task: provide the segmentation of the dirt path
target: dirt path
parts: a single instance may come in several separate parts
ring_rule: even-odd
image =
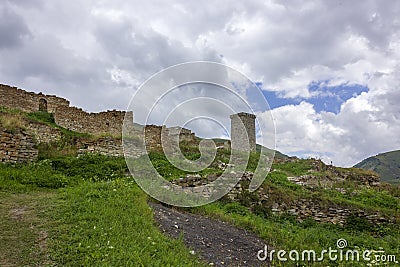
[[[267,264],[257,259],[257,252],[264,247],[264,241],[255,235],[246,231],[217,220],[210,219],[202,216],[175,210],[159,204],[149,203],[153,210],[155,218],[163,232],[172,237],[179,238],[183,233],[183,239],[186,245],[212,266],[266,266]]]
[[[50,197],[52,194],[41,192],[31,192],[28,194],[22,194],[0,193],[0,266],[4,267],[19,266],[45,266],[49,264],[47,252],[47,232],[44,228],[45,220],[37,215],[42,212],[41,207],[41,203]]]

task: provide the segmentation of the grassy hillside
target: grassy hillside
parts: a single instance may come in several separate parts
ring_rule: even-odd
[[[19,265],[37,265],[40,257],[54,265],[65,266],[202,266],[204,263],[191,253],[190,249],[185,247],[181,240],[173,240],[163,235],[156,227],[147,202],[151,200],[137,185],[133,179],[126,176],[127,169],[124,159],[95,155],[88,155],[77,158],[68,156],[45,159],[36,163],[21,165],[0,165],[0,203],[15,203],[14,197],[21,198],[21,207],[28,207],[37,202],[31,210],[36,211],[36,218],[25,219],[17,223],[23,242],[13,242],[13,253],[6,249],[12,243],[6,234],[1,237],[0,251],[18,255],[14,260]],[[212,204],[197,208],[184,210],[222,220],[256,233],[274,248],[291,249],[313,249],[317,251],[324,247],[334,246],[337,239],[345,238],[351,248],[358,247],[375,249],[382,246],[386,253],[400,255],[400,234],[398,224],[373,225],[358,217],[350,218],[344,226],[325,223],[318,223],[311,219],[298,221],[288,213],[274,214],[268,205],[262,205],[254,194],[243,191],[237,202],[224,198]],[[333,189],[303,187],[288,181],[287,177],[315,172],[315,160],[298,160],[291,162],[274,163],[273,169],[260,189],[273,200],[279,202],[308,198],[321,203],[334,203],[339,206],[360,208],[379,213],[399,216],[400,196],[399,188],[365,188],[356,181],[350,180],[333,185],[349,188],[349,193],[344,195]],[[161,173],[170,174],[170,179],[175,179],[186,174],[177,172],[165,160],[161,153],[151,153],[150,157]],[[46,236],[47,253],[33,252],[37,246],[35,242],[44,232]],[[6,219],[0,222],[0,231],[9,233],[16,227],[13,220]],[[333,170],[318,169],[320,175],[333,175]],[[200,174],[206,175],[218,171],[212,166]],[[219,154],[219,160],[226,161],[225,154]],[[257,155],[253,153],[251,162],[255,161]],[[312,266],[326,266],[327,262]],[[361,172],[353,175],[366,175]],[[32,221],[36,222],[32,228]]]
[[[400,184],[400,150],[377,154],[376,156],[370,157],[362,161],[354,166],[355,167],[365,169],[372,170],[376,172],[380,175],[382,181],[390,183]]]
[[[132,177],[127,176],[128,170],[124,159],[91,154],[78,157],[67,153],[70,147],[61,143],[40,148],[41,157],[38,162],[27,164],[0,164],[0,256],[0,266],[208,266],[180,239],[167,238],[157,227],[148,203],[153,200],[141,190]],[[400,187],[393,185],[366,185],[369,177],[375,178],[376,174],[370,171],[353,168],[338,168],[324,164],[319,160],[289,158],[282,155],[272,164],[272,169],[257,192],[240,191],[235,199],[224,197],[218,201],[205,206],[182,210],[222,220],[255,233],[274,249],[293,250],[314,250],[319,252],[330,247],[335,248],[337,239],[347,239],[349,249],[365,249],[384,250],[386,254],[395,255],[400,259]],[[304,200],[329,208],[340,209],[363,210],[371,214],[392,218],[391,223],[374,224],[355,214],[347,218],[344,224],[323,223],[310,218],[299,220],[290,212],[273,212],[274,203],[295,203]],[[153,152],[148,155],[158,172],[169,180],[176,180],[190,174],[174,167],[161,152]],[[23,127],[25,118],[55,126],[51,116],[40,113],[26,114],[14,111],[0,109],[3,113],[20,115],[5,118],[0,122],[8,127]],[[200,178],[222,174],[221,163],[229,163],[229,150],[220,149],[213,163],[207,168],[198,173]],[[185,155],[191,159],[198,159],[199,149],[186,144],[181,147]],[[254,170],[259,157],[259,153],[252,153],[247,168],[250,172]],[[325,261],[311,266],[350,266],[346,263]],[[293,178],[305,179],[309,184],[305,186],[292,182]],[[74,138],[80,134],[65,130],[65,138]],[[365,266],[365,262],[352,262],[351,266]],[[298,266],[310,266],[309,262],[300,262]],[[279,262],[275,262],[274,266],[289,266]]]
[[[6,165],[0,164],[0,209],[5,216],[0,216],[0,252],[0,266],[203,266],[196,256],[193,256],[180,240],[173,240],[163,235],[156,226],[150,209],[147,204],[148,197],[136,184],[133,179],[125,176],[126,168],[124,159],[95,155],[88,155],[77,158],[73,157],[52,158],[31,164]],[[18,210],[19,218],[9,217],[8,205],[3,207],[4,203],[13,203],[11,211]],[[38,247],[37,240],[42,239],[46,242]],[[18,235],[12,234],[18,229]],[[20,204],[16,203],[16,197]]]

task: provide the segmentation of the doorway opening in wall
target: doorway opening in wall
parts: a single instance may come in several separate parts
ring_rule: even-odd
[[[46,112],[48,112],[47,105],[47,100],[43,98],[42,97],[39,101],[39,111]]]

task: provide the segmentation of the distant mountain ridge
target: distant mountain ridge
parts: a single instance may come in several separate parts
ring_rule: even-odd
[[[372,170],[376,172],[380,175],[382,182],[394,183],[395,184],[400,184],[400,150],[395,150],[397,151],[392,151],[384,153],[379,154],[375,156],[370,157],[354,165],[354,167],[359,168]]]

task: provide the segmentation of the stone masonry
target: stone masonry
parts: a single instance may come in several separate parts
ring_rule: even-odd
[[[129,118],[133,118],[132,112],[118,111],[114,110],[96,113],[90,113],[78,108],[70,106],[70,102],[68,100],[52,95],[45,95],[41,93],[28,92],[18,88],[0,84],[0,106],[21,110],[25,112],[34,112],[41,111],[53,113],[56,123],[61,126],[70,130],[85,133],[102,135],[101,134],[121,135],[125,114]],[[126,120],[132,123],[133,127],[133,120]]]
[[[28,121],[26,125],[27,130],[29,133],[34,139],[37,144],[42,143],[47,143],[56,142],[62,139],[62,134],[61,130],[54,128],[43,123]]]
[[[124,151],[121,139],[118,139],[110,137],[99,138],[94,140],[88,139],[82,139],[78,140],[77,146],[78,150],[78,155],[89,153],[96,153],[109,156],[122,157],[126,156],[132,158],[137,158],[146,153],[146,151],[140,149],[141,146],[135,144],[141,140],[134,140],[136,139],[128,140],[123,141],[129,146],[129,150]],[[124,156],[124,152],[126,153]]]
[[[196,140],[195,134],[188,129],[180,127],[171,127],[169,128],[165,126],[150,125],[146,125],[144,129],[145,133],[145,142],[147,150],[159,150],[163,149],[162,144],[162,139],[168,143],[174,140],[176,141],[179,140],[179,142],[185,141],[188,142],[195,142]]]
[[[231,150],[247,151],[256,152],[256,142],[255,125],[255,121],[256,115],[242,112],[240,113],[234,114],[230,116],[231,120]],[[248,142],[245,141],[248,140]]]
[[[41,93],[37,93],[29,92],[23,90],[16,87],[12,87],[7,85],[0,84],[0,106],[9,107],[7,108],[18,109],[27,112],[46,111],[52,113],[54,113],[58,107],[69,107],[70,103],[68,100],[52,95],[45,95]]]
[[[10,131],[0,128],[0,162],[18,163],[23,162],[31,162],[36,160],[38,156],[38,151],[35,147],[36,143],[32,137],[21,129],[17,129]]]
[[[59,125],[70,130],[83,133],[94,134],[102,134],[121,135],[122,127],[126,113],[125,111],[119,111],[115,110],[103,112],[95,113],[90,113],[86,112],[81,109],[74,107],[58,107],[54,115],[55,122]]]

